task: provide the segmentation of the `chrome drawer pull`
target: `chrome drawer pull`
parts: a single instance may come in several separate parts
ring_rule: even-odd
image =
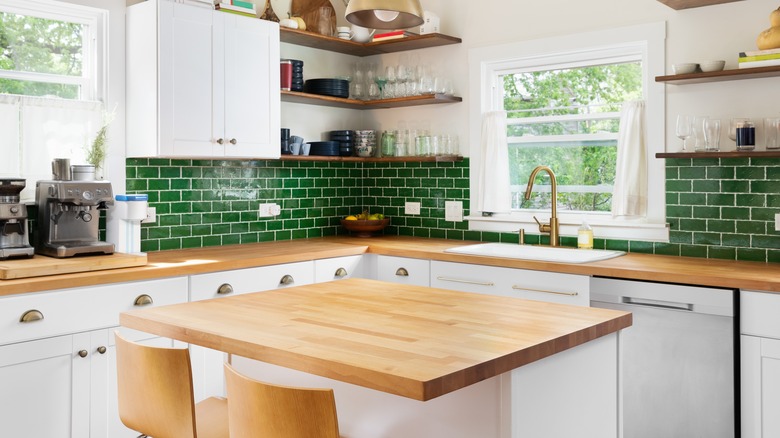
[[[44,315],[38,310],[33,309],[25,312],[20,318],[19,323],[29,323],[42,320],[44,319]]]
[[[536,292],[543,293],[559,295],[570,296],[578,296],[578,292],[565,292],[545,290],[539,289],[535,289],[513,285],[512,289],[516,290]]]
[[[234,292],[232,285],[228,283],[223,283],[225,284],[220,285],[217,290],[217,294],[221,295],[225,295],[230,294]]]
[[[279,283],[281,285],[289,285],[294,283],[294,278],[290,275],[284,275],[281,279]]]
[[[234,138],[233,138],[228,142],[232,145],[236,145],[237,144],[237,140]]]
[[[395,274],[397,276],[401,276],[406,277],[410,276],[406,268],[401,267],[399,268],[398,268]]]
[[[146,294],[144,294],[139,296],[135,299],[134,304],[136,306],[143,306],[153,304],[153,300],[152,297]]]
[[[455,278],[443,277],[440,276],[436,278],[441,281],[444,281],[460,283],[477,285],[484,286],[494,286],[494,282],[483,282],[468,280],[459,279]]]
[[[348,275],[348,273],[346,269],[342,267],[336,270],[335,275],[336,278],[342,278]]]

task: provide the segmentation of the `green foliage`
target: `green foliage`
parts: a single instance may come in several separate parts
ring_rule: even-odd
[[[106,146],[108,128],[115,116],[115,110],[110,113],[103,112],[103,122],[101,127],[98,131],[90,147],[85,147],[86,153],[86,161],[90,164],[94,165],[96,169],[101,168],[106,157],[107,151],[107,144]]]

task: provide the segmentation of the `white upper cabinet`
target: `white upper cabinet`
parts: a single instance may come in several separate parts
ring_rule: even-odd
[[[226,13],[165,0],[150,0],[129,7],[127,13],[127,156],[276,158],[280,157],[279,42],[279,29],[276,23]]]

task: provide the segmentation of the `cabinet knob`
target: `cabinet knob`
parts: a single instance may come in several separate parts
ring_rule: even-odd
[[[290,275],[284,275],[281,279],[279,283],[281,285],[290,285],[294,283],[294,278]]]
[[[144,294],[139,296],[135,299],[134,304],[136,306],[143,306],[153,304],[153,300],[152,297],[146,294]]]
[[[216,140],[216,143],[220,145],[224,144],[224,139],[222,138],[220,138]]]
[[[84,358],[88,356],[88,351],[86,350],[81,350],[76,354],[82,358]]]
[[[42,320],[44,319],[44,315],[39,310],[33,309],[25,312],[20,318],[19,323],[29,323]]]
[[[217,294],[221,295],[225,295],[230,294],[234,292],[232,285],[228,283],[223,283],[225,284],[220,285],[217,290]]]
[[[231,143],[229,144],[235,145],[237,144],[237,140],[234,138],[232,138],[229,142]]]
[[[401,267],[399,268],[398,268],[395,274],[397,276],[408,277],[409,275],[409,274],[406,268]]]
[[[346,269],[342,267],[341,267],[336,270],[335,275],[336,278],[342,278],[348,275],[348,273]]]
[[[106,353],[107,349],[105,346],[99,346],[96,351],[101,355]]]

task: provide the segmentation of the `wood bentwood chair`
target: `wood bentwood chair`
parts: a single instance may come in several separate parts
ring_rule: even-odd
[[[334,394],[332,389],[323,389],[301,388],[267,384],[244,376],[225,363],[226,384],[227,390],[230,434],[231,438],[339,438],[338,422]]]
[[[125,426],[146,436],[157,438],[229,438],[227,407],[226,399],[219,397],[212,397],[195,404],[190,357],[188,349],[145,346],[125,339],[115,331],[118,396],[118,407],[121,420]]]

